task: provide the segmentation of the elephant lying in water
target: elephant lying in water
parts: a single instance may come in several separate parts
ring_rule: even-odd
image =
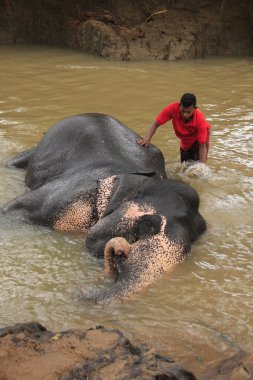
[[[61,231],[83,232],[86,236],[86,247],[100,258],[105,253],[106,268],[115,274],[115,282],[106,289],[96,293],[93,297],[98,301],[108,301],[130,295],[145,287],[175,264],[183,261],[190,252],[190,245],[206,228],[206,223],[198,211],[199,199],[195,190],[189,186],[166,177],[164,159],[159,149],[152,145],[144,148],[135,142],[140,137],[113,117],[100,114],[83,114],[64,119],[52,127],[44,136],[38,146],[22,153],[10,160],[9,165],[27,169],[25,182],[29,189],[24,194],[5,205],[3,211],[15,218],[51,227]]]

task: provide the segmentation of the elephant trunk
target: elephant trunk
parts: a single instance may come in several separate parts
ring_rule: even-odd
[[[81,293],[80,292],[81,297],[89,301],[94,301],[98,303],[105,303],[114,301],[119,299],[132,293],[133,286],[130,285],[132,281],[128,278],[129,270],[127,262],[131,257],[130,253],[131,247],[127,240],[121,237],[115,237],[108,241],[104,249],[104,266],[106,272],[114,277],[114,281],[110,286],[105,288],[102,290],[90,290],[83,289]]]
[[[112,239],[106,244],[104,253],[105,257],[105,265],[106,271],[112,274],[116,274],[116,278],[114,282],[104,289],[91,292],[84,292],[83,295],[86,299],[95,301],[98,303],[105,303],[119,300],[137,293],[151,284],[164,273],[169,271],[177,264],[185,260],[189,252],[188,247],[184,243],[178,240],[168,240],[164,236],[156,235],[145,240],[143,239],[136,242],[131,245],[123,238],[119,237]],[[155,249],[150,249],[150,247],[155,247]]]
[[[108,273],[114,274],[118,272],[116,261],[119,258],[124,260],[125,259],[129,256],[130,252],[130,245],[127,241],[127,240],[121,237],[116,237],[107,242],[107,243],[104,250],[104,259],[105,271]]]

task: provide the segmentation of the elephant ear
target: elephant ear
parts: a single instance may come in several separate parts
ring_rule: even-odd
[[[154,177],[157,175],[154,171],[137,171],[130,173],[121,175],[117,177],[118,183],[105,211],[104,216],[109,215],[117,209],[126,201],[133,197],[137,192],[143,182],[147,180],[147,178]]]

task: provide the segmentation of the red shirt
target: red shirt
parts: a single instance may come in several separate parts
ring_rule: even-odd
[[[172,120],[172,124],[176,135],[181,140],[180,147],[184,150],[188,150],[197,140],[200,145],[201,144],[208,142],[209,136],[210,125],[206,121],[204,116],[200,110],[196,109],[193,114],[192,120],[186,123],[180,112],[180,102],[173,102],[163,109],[161,113],[157,116],[156,121],[159,126],[165,123],[170,120]]]

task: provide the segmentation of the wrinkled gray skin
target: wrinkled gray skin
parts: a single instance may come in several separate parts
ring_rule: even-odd
[[[195,190],[189,186],[166,177],[164,159],[159,149],[152,145],[144,148],[135,142],[140,137],[117,120],[109,116],[100,114],[83,114],[64,119],[49,129],[42,139],[38,146],[22,153],[10,160],[8,165],[27,169],[25,181],[29,190],[3,207],[3,212],[13,218],[54,228],[63,231],[78,231],[86,234],[86,247],[98,257],[103,257],[105,245],[109,246],[107,261],[114,272],[115,281],[107,288],[90,296],[100,302],[110,301],[134,294],[151,283],[174,265],[184,260],[189,253],[191,244],[206,228],[206,223],[198,211],[199,199]],[[116,247],[118,239],[112,240],[115,244],[110,247],[110,240],[119,236],[122,246]],[[129,248],[128,253],[124,252],[124,240]]]

